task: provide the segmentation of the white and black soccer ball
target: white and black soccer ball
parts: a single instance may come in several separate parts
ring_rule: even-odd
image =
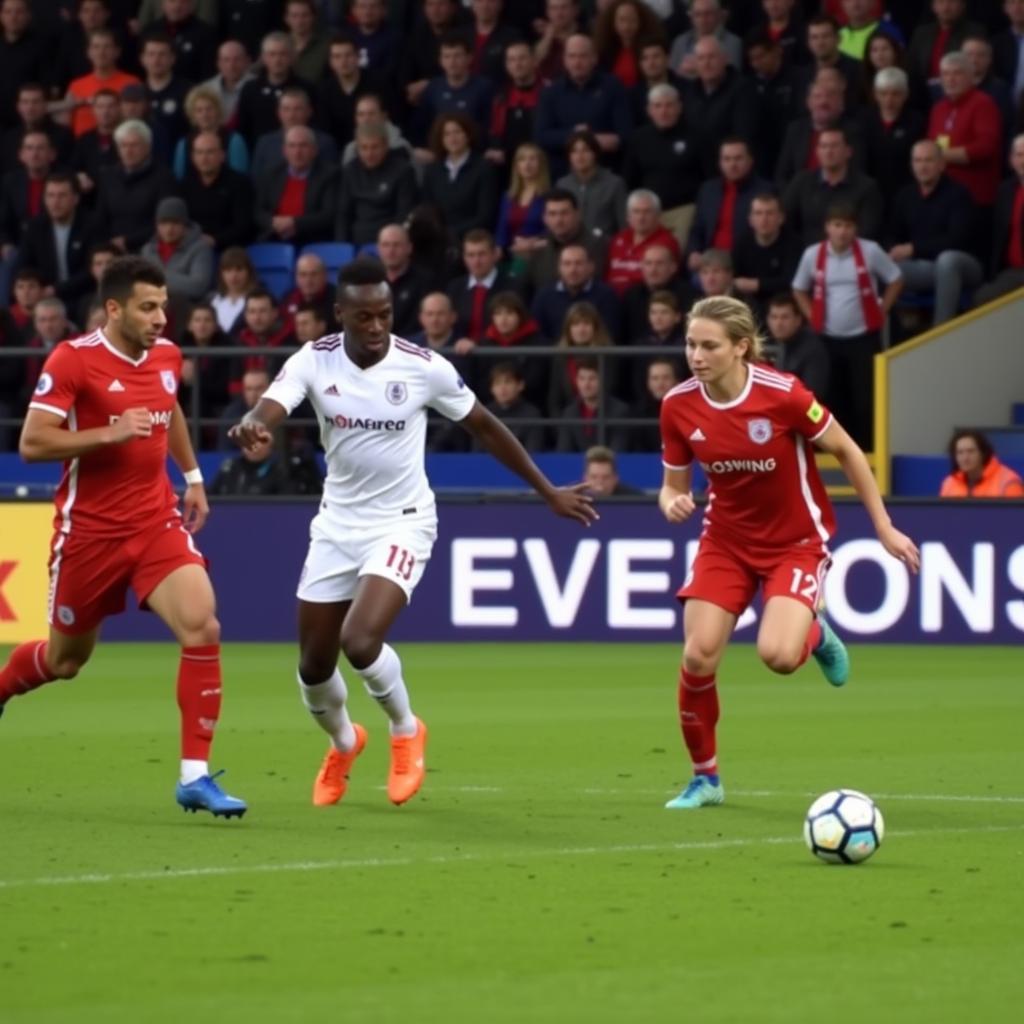
[[[880,846],[884,837],[884,820],[880,811],[870,797],[858,791],[850,789],[839,789],[825,793],[813,802],[807,813],[804,825],[804,837],[808,847],[818,858],[830,863],[857,864],[867,860]]]

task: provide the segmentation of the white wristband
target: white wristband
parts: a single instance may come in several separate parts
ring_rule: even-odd
[[[203,476],[201,471],[197,466],[197,468],[184,472],[183,475],[186,484],[190,486],[203,483]]]

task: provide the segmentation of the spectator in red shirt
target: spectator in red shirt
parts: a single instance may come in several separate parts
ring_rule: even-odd
[[[647,5],[639,0],[613,0],[596,16],[593,33],[599,60],[602,66],[618,78],[625,88],[630,89],[640,82],[639,52],[641,41],[659,37],[663,34],[657,17]]]
[[[655,193],[646,189],[640,189],[631,193],[627,200],[627,217],[628,225],[613,238],[610,247],[606,280],[621,298],[631,284],[642,281],[642,262],[644,254],[649,247],[659,245],[668,249],[677,261],[681,258],[680,247],[674,235],[660,223],[661,201]]]
[[[995,278],[976,292],[975,299],[976,304],[989,302],[1024,285],[1024,135],[1018,135],[1013,141],[1009,160],[1013,175],[1000,185],[996,199],[991,264],[991,270]]]
[[[946,54],[940,62],[943,97],[933,105],[929,121],[928,137],[936,141],[944,151],[949,176],[966,187],[977,205],[991,208],[999,185],[1003,147],[1001,116],[998,107],[990,97],[973,86],[969,63],[961,52]]]

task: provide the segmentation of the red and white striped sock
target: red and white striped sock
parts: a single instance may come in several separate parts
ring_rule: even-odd
[[[43,640],[36,640],[21,644],[12,651],[6,664],[0,671],[0,704],[4,703],[13,696],[25,694],[57,678],[50,670],[46,662],[46,650],[47,642]]]

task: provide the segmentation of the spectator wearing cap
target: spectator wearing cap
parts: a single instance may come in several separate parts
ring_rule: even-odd
[[[156,232],[142,248],[141,254],[161,266],[166,275],[172,325],[175,332],[185,330],[188,309],[209,291],[213,273],[213,248],[203,236],[199,226],[192,222],[184,200],[176,196],[168,196],[159,202],[156,209]]]
[[[118,163],[104,170],[99,185],[96,216],[100,229],[107,233],[112,243],[122,252],[136,252],[149,238],[159,200],[176,192],[177,185],[168,167],[154,161],[152,154],[152,133],[146,124],[137,120],[128,120],[119,125],[114,136],[118,154]]]
[[[71,110],[71,129],[76,138],[95,127],[96,122],[92,111],[91,100],[101,90],[109,90],[119,93],[126,85],[141,85],[138,78],[121,70],[117,65],[121,50],[114,30],[104,28],[91,31],[88,37],[87,54],[92,70],[89,74],[73,80],[69,85],[66,97],[67,104]]]
[[[201,131],[191,139],[190,164],[179,187],[194,221],[199,225],[205,238],[218,251],[252,242],[255,231],[253,216],[254,192],[250,178],[228,166],[222,134],[211,131]]]
[[[256,202],[256,222],[258,235],[262,240],[285,241],[298,245],[329,239],[334,222],[336,195],[339,175],[337,169],[319,158],[315,136],[312,129],[301,125],[287,129],[284,141],[284,162],[276,167],[257,183]]]
[[[584,230],[609,239],[626,225],[626,185],[621,177],[600,164],[601,150],[595,136],[589,130],[581,129],[570,134],[566,148],[570,172],[557,181],[557,187],[570,193],[575,197]]]
[[[648,121],[634,131],[630,137],[624,161],[623,175],[630,190],[647,189],[656,193],[664,206],[660,222],[680,239],[687,239],[693,221],[695,200],[701,181],[701,160],[691,141],[690,129],[684,118],[681,94],[672,84],[660,84],[650,90],[647,106]]]

